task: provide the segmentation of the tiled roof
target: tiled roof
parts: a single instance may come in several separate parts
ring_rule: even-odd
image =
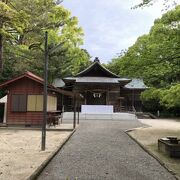
[[[138,79],[134,78],[133,80],[132,78],[132,81],[126,85],[125,84],[125,88],[132,89],[147,89],[148,88],[144,83],[142,79]]]
[[[0,88],[7,86],[12,83],[16,81],[25,77],[26,77],[35,81],[39,83],[43,84],[44,80],[38,76],[28,71],[24,73],[24,74],[17,77],[11,79],[1,84],[0,83]]]
[[[75,77],[79,77],[86,76],[86,74],[95,69],[98,68],[108,76],[106,77],[118,78],[120,77],[107,69],[102,65],[101,66],[100,62],[96,61],[92,64],[87,68],[76,75]]]
[[[25,78],[25,77],[35,81],[43,85],[44,81],[42,78],[28,71],[22,75],[19,76],[11,79],[1,84],[0,83],[0,88],[4,88],[11,84],[12,83],[13,83],[23,78]],[[57,88],[52,85],[48,85],[48,90],[54,91],[59,93],[64,94],[68,96],[73,96],[75,95],[71,92],[70,92],[63,90]]]
[[[44,82],[44,80],[40,77],[28,71],[25,73],[25,74],[38,80],[42,82]]]
[[[131,81],[131,79],[123,78],[117,78],[101,77],[68,77],[63,79],[66,81],[73,81],[77,83],[109,83],[113,84],[115,83],[119,84],[121,82],[127,82],[127,83]]]

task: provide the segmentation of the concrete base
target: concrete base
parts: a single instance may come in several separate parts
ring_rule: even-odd
[[[135,114],[125,113],[120,113],[104,114],[85,114],[79,113],[79,116],[80,120],[136,120],[137,118]],[[65,112],[63,115],[63,121],[66,120],[72,120],[74,116],[74,113],[72,112]],[[78,117],[78,113],[76,113],[76,118]]]
[[[158,150],[164,153],[173,158],[180,158],[180,146],[179,142],[178,144],[171,144],[169,140],[158,139]]]

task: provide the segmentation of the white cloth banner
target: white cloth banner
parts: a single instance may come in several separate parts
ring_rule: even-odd
[[[111,105],[82,105],[81,108],[81,113],[86,114],[112,114],[113,112],[113,106]]]

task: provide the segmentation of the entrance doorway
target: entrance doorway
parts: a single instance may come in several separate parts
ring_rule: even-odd
[[[3,123],[4,115],[5,103],[0,103],[0,123]]]
[[[98,93],[94,92],[87,92],[87,100],[86,98],[87,102],[87,105],[106,105],[106,93],[104,92],[96,92]]]

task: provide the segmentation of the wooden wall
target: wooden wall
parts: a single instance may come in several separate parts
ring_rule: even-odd
[[[23,78],[23,79],[17,81],[11,84],[8,88],[8,93],[7,112],[7,124],[10,125],[36,125],[34,126],[40,125],[42,124],[43,114],[43,112],[12,112],[11,107],[12,99],[12,95],[15,94],[31,94],[29,95],[43,94],[43,86],[39,83],[27,78]]]

